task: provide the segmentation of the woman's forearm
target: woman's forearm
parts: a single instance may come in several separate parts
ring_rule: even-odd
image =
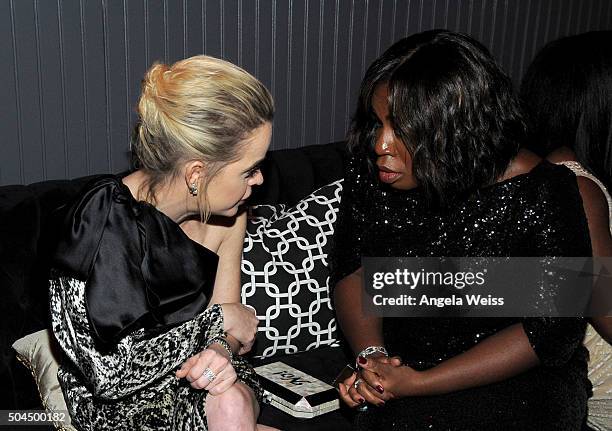
[[[362,270],[360,269],[355,272],[342,279],[336,286],[334,291],[335,307],[339,323],[342,331],[353,352],[357,354],[365,348],[369,346],[384,346],[382,334],[382,322],[381,318],[374,316],[364,316],[362,309],[362,299],[361,284]]]
[[[433,395],[447,393],[497,382],[513,377],[538,365],[539,359],[530,344],[521,323],[506,328],[489,337],[467,351],[443,362],[435,367],[420,373],[420,395]]]

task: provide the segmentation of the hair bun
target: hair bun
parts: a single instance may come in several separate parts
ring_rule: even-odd
[[[165,90],[165,76],[166,72],[170,71],[170,67],[166,64],[162,63],[155,63],[148,71],[143,79],[142,92],[143,97],[154,99],[162,95]]]

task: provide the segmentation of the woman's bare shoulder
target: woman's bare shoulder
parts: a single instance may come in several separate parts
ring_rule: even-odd
[[[530,151],[525,149],[521,149],[515,158],[511,160],[503,176],[500,181],[509,179],[514,177],[520,175],[528,173],[535,167],[541,163],[543,159],[541,157]]]
[[[216,253],[230,244],[242,244],[246,227],[246,212],[243,212],[235,217],[212,217],[204,223],[197,219],[192,219],[182,222],[180,226],[190,239],[197,242]]]

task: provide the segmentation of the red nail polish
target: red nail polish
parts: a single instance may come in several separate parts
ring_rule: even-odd
[[[378,392],[382,394],[384,392],[384,388],[380,385],[379,384],[376,388]]]
[[[364,404],[365,403],[365,399],[359,399],[359,403],[362,404]]]
[[[367,363],[367,359],[365,357],[361,356],[358,357],[358,362],[361,364],[365,364]]]

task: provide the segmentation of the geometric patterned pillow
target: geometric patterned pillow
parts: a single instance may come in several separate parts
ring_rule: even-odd
[[[332,311],[328,285],[329,279],[328,256],[334,231],[334,224],[337,219],[342,189],[342,179],[320,188],[289,209],[284,205],[261,205],[251,207],[246,232],[241,266],[242,302],[255,307],[259,321],[257,341],[251,352],[257,357],[268,357],[278,354],[291,354],[334,343],[337,338],[337,325]]]

